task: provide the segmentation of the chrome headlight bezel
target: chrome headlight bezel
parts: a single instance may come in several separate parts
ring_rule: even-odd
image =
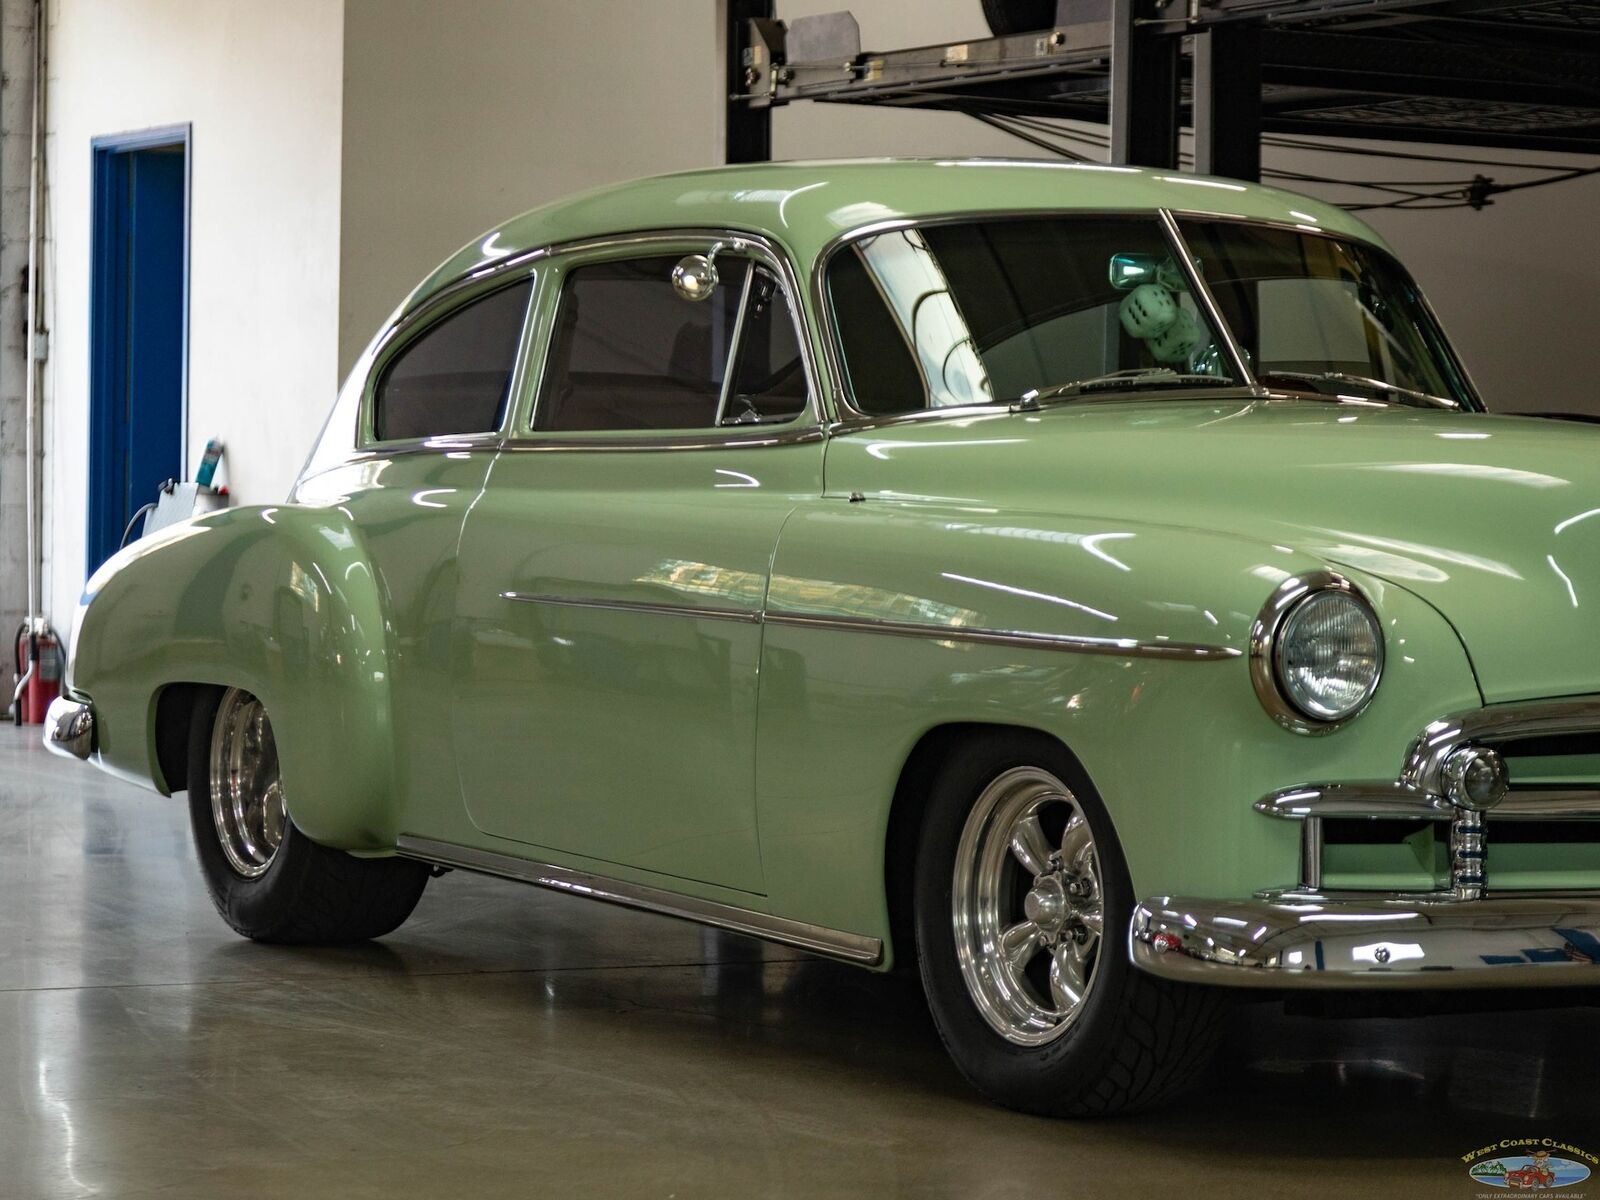
[[[1381,683],[1385,666],[1383,629],[1373,606],[1351,581],[1333,571],[1321,570],[1287,578],[1271,595],[1252,626],[1249,657],[1252,682],[1263,708],[1280,725],[1296,733],[1317,735],[1332,732],[1359,716],[1370,704]],[[1359,702],[1341,715],[1328,718],[1309,713],[1293,701],[1283,679],[1283,632],[1292,615],[1311,597],[1326,592],[1338,592],[1357,604],[1372,624],[1377,652],[1377,669]]]

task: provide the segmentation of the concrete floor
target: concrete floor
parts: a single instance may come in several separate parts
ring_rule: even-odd
[[[1404,1021],[1294,1019],[1259,1004],[1234,1013],[1217,1067],[1198,1094],[1145,1118],[1079,1123],[1025,1117],[989,1106],[968,1091],[944,1055],[915,986],[640,914],[456,872],[432,883],[412,921],[380,943],[352,949],[300,950],[252,945],[216,918],[192,865],[185,806],[45,754],[34,733],[0,726],[0,1067],[0,1195],[8,1198],[526,1196],[668,1197],[1149,1196],[1159,1187],[1194,1196],[1471,1196],[1460,1155],[1501,1138],[1547,1135],[1600,1152],[1600,1059],[1593,1008]]]

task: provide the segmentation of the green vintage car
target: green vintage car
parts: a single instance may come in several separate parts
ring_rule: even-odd
[[[89,579],[49,744],[168,793],[187,791],[201,867],[224,919],[260,941],[325,942],[381,936],[406,919],[435,866],[477,871],[703,922],[873,968],[916,967],[953,1058],[989,1097],[1040,1113],[1099,1114],[1156,1101],[1203,1064],[1226,989],[1530,987],[1600,983],[1600,436],[1578,425],[1488,415],[1415,284],[1373,231],[1337,208],[1275,190],[1163,171],[1039,162],[892,161],[728,167],[614,186],[535,210],[470,243],[412,292],[359,360],[288,500],[202,516],[130,546]]]

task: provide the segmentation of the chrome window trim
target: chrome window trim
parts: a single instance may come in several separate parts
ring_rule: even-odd
[[[448,436],[418,439],[399,439],[387,442],[377,442],[352,449],[343,461],[347,464],[373,460],[422,454],[493,451],[499,448],[501,435],[496,431],[481,434]]]
[[[402,833],[395,842],[400,855],[425,862],[511,879],[569,894],[692,921],[865,966],[878,966],[883,960],[883,942],[878,938],[829,928],[734,905],[547,863]]]
[[[985,403],[970,405],[920,409],[897,414],[869,415],[856,414],[832,422],[828,427],[829,434],[839,436],[908,423],[957,417],[1002,417],[1023,411],[1012,405]],[[1240,386],[1227,388],[1163,388],[1160,403],[1187,399],[1223,402],[1289,400],[1295,397],[1257,391]],[[1093,396],[1074,401],[1074,408],[1097,404],[1126,404],[1137,401],[1133,396]]]
[[[389,326],[374,348],[372,362],[363,381],[353,450],[356,454],[373,449],[382,453],[392,448],[411,453],[433,448],[428,443],[451,441],[498,441],[512,420],[522,389],[530,331],[536,319],[540,289],[535,268],[523,274],[517,271],[542,254],[519,256],[515,263],[464,281],[431,298]],[[504,413],[496,429],[437,435],[427,438],[379,439],[374,436],[377,388],[386,370],[400,354],[460,310],[496,292],[519,285],[526,280],[531,284],[514,351]]]
[[[744,434],[720,437],[709,431],[693,431],[675,436],[639,437],[586,437],[581,434],[517,437],[505,439],[498,446],[503,453],[583,451],[590,452],[616,451],[621,452],[691,450],[731,450],[819,442],[826,438],[826,430],[818,424],[761,436],[751,433],[751,426],[743,426]]]
[[[734,326],[729,338],[728,356],[724,369],[724,375],[712,424],[712,428],[723,428],[728,404],[735,382],[742,345],[742,341],[755,273],[754,265],[748,265],[737,303]]]
[[[544,246],[520,252],[466,272],[443,284],[421,299],[413,302],[409,297],[385,334],[385,339],[391,333],[402,330],[426,316],[438,305],[450,303],[458,296],[465,292],[475,291],[478,286],[508,274],[514,274],[520,268],[549,256],[552,252],[552,247]]]
[[[1177,221],[1186,220],[1263,226],[1365,245],[1386,255],[1397,266],[1413,289],[1425,313],[1433,324],[1452,366],[1465,390],[1467,403],[1461,406],[1461,411],[1488,412],[1487,407],[1430,301],[1405,264],[1383,243],[1343,232],[1321,228],[1317,225],[1247,217],[1239,214],[1226,214],[1188,209],[1168,208],[1163,210]]]
[[[869,414],[854,407],[849,393],[837,343],[835,317],[826,284],[826,272],[834,255],[853,242],[901,229],[924,228],[986,220],[1016,220],[1085,217],[1143,218],[1152,221],[1176,255],[1182,255],[1182,239],[1176,243],[1161,218],[1166,208],[1089,207],[1063,208],[981,209],[923,217],[900,217],[867,224],[834,236],[818,253],[811,272],[812,301],[816,315],[836,411],[835,425],[853,426],[856,421],[880,422],[910,416],[914,414]],[[941,417],[1009,411],[1005,404],[987,404],[913,410],[918,414],[930,414]],[[1258,396],[1260,391],[1245,384],[1229,383],[1229,390],[1243,390],[1247,395]],[[1224,323],[1219,327],[1224,341],[1232,343],[1233,334]],[[1223,390],[1206,388],[1194,390],[1209,397]],[[1187,391],[1164,391],[1164,395],[1185,395]],[[1230,357],[1238,351],[1232,347]]]
[[[1382,626],[1369,600],[1344,576],[1329,570],[1315,570],[1285,579],[1271,594],[1252,625],[1249,652],[1251,681],[1262,707],[1282,727],[1298,734],[1323,735],[1343,727],[1366,711],[1381,684],[1385,665]],[[1379,666],[1378,675],[1366,697],[1356,709],[1344,717],[1329,721],[1309,717],[1292,704],[1283,693],[1280,681],[1280,633],[1290,613],[1307,597],[1319,591],[1339,591],[1354,598],[1372,613],[1379,631]]]
[[[1214,328],[1218,332],[1237,379],[1243,381],[1243,386],[1258,394],[1264,393],[1234,332],[1224,318],[1219,305],[1200,270],[1193,253],[1172,212],[1164,208],[1159,211],[1160,223],[1182,272],[1189,283],[1192,294]]]
[[[534,347],[539,361],[526,380],[516,419],[502,440],[502,449],[667,450],[768,446],[818,440],[824,436],[826,411],[810,328],[796,271],[788,251],[764,233],[733,228],[687,227],[601,236],[551,245],[544,256],[558,260],[599,254],[598,262],[677,245],[702,250],[720,241],[724,253],[746,256],[771,268],[785,289],[807,380],[808,405],[790,421],[763,426],[734,426],[688,430],[625,431],[612,435],[591,431],[550,432],[534,430],[547,365],[545,344]],[[552,295],[547,310],[548,319],[538,322],[537,336],[547,342],[560,306],[559,284],[569,270],[583,263],[555,261],[552,265]]]
[[[1364,245],[1382,252],[1398,264],[1417,295],[1469,396],[1468,411],[1488,411],[1426,295],[1399,259],[1381,243],[1354,234],[1291,221],[1166,206],[1155,208],[1065,208],[981,209],[923,217],[901,217],[868,224],[836,235],[819,250],[811,271],[811,293],[834,410],[832,432],[846,432],[919,416],[950,417],[1008,411],[1000,404],[972,405],[895,414],[870,414],[853,407],[837,343],[835,319],[826,284],[826,272],[833,255],[852,242],[896,230],[997,219],[1002,220],[1059,217],[1154,217],[1182,265],[1193,289],[1196,285],[1207,316],[1219,327],[1233,367],[1249,384],[1233,384],[1228,393],[1257,398],[1289,397],[1296,394],[1260,387],[1211,291],[1197,271],[1177,221],[1188,219],[1252,225],[1321,236]],[[1182,399],[1190,395],[1186,390],[1164,389],[1164,399]],[[1224,389],[1196,389],[1196,394],[1223,397]]]

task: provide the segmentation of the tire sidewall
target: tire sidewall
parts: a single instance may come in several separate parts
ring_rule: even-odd
[[[1047,737],[1005,732],[975,737],[953,752],[932,788],[919,841],[914,886],[915,929],[920,970],[933,1018],[958,1067],[979,1090],[1002,1104],[1032,1109],[1059,1109],[1077,1090],[1091,1086],[1111,1053],[1111,1033],[1130,968],[1124,936],[1134,903],[1127,869],[1110,818],[1084,770],[1064,747]],[[1077,800],[1094,836],[1105,919],[1093,984],[1074,1025],[1058,1038],[1041,1046],[1022,1046],[1006,1040],[988,1024],[971,998],[957,958],[952,916],[952,893],[956,852],[965,824],[983,790],[1005,771],[1025,765],[1045,769],[1061,781]]]
[[[284,838],[267,870],[254,879],[242,876],[230,864],[223,850],[211,807],[210,751],[223,692],[217,690],[198,702],[192,719],[188,761],[188,797],[193,841],[203,876],[217,911],[232,928],[248,936],[270,938],[286,913],[288,900],[299,890],[296,862],[304,852],[297,844],[304,838],[290,821],[285,825]]]

